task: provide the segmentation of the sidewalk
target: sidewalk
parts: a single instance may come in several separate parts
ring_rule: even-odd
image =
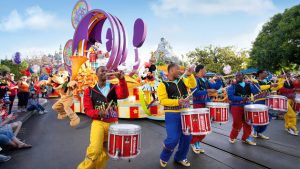
[[[34,111],[18,112],[17,111],[18,99],[15,99],[14,104],[12,109],[12,113],[13,113],[18,117],[13,121],[21,121],[23,123],[31,117],[34,113]],[[46,100],[48,99],[40,98],[39,99],[39,103],[44,107],[45,107],[48,101]]]

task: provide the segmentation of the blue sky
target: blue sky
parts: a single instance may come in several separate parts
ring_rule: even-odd
[[[140,51],[140,56],[144,60],[150,56],[150,52],[155,50],[161,37],[165,37],[173,47],[176,54],[180,55],[192,50],[197,47],[204,47],[212,44],[218,46],[227,46],[232,45],[239,49],[243,48],[247,49],[251,48],[251,42],[255,39],[263,24],[273,15],[300,3],[300,0],[146,0],[87,0],[93,9],[102,9],[116,16],[124,23],[127,32],[129,47],[131,45],[133,24],[136,18],[142,18],[146,22],[148,29],[148,33],[146,41]],[[19,51],[25,55],[31,55],[47,53],[52,53],[59,48],[60,43],[63,47],[65,42],[73,37],[74,30],[71,24],[70,16],[73,8],[78,0],[10,0],[8,1],[0,0],[0,58],[10,57],[14,52]],[[132,47],[129,50],[129,59],[134,55]]]

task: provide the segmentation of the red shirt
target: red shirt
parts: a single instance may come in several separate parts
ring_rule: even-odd
[[[17,89],[16,88],[12,89],[12,88],[17,86],[17,84],[16,84],[12,81],[10,81],[9,84],[9,88],[10,94],[8,95],[13,96],[15,96],[17,93]]]

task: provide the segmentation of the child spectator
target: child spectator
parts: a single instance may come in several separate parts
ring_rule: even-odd
[[[38,111],[39,114],[44,114],[48,112],[39,104],[37,97],[38,96],[34,94],[32,95],[31,95],[28,102],[29,102],[27,110],[30,111],[36,111],[34,110]]]

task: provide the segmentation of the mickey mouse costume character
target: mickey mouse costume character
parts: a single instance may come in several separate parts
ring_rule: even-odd
[[[117,99],[123,99],[127,98],[129,94],[127,84],[124,77],[124,72],[121,72],[115,76],[119,79],[119,85],[114,85],[106,81],[107,77],[107,68],[104,66],[99,66],[96,71],[98,78],[98,83],[92,88],[87,88],[84,93],[84,110],[87,116],[91,117],[93,120],[91,126],[90,139],[90,143],[87,149],[86,153],[85,160],[79,164],[78,169],[101,169],[105,168],[108,159],[108,155],[103,145],[108,139],[108,131],[110,124],[118,122]]]

